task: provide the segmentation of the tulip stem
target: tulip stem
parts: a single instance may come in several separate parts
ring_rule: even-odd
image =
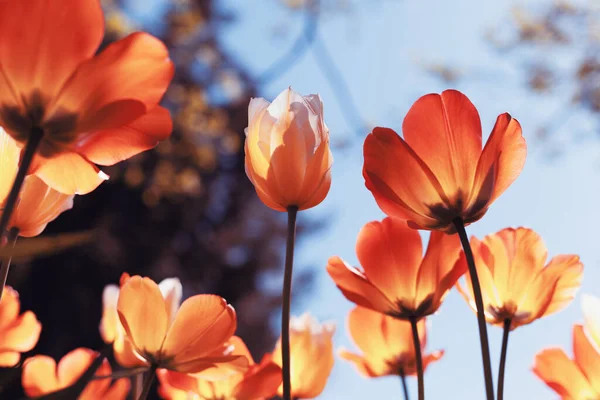
[[[132,387],[132,399],[137,399],[140,395],[143,389],[143,372],[139,372],[132,377],[133,384]]]
[[[150,391],[156,374],[157,366],[158,365],[152,365],[149,370],[144,382],[142,392],[138,400],[146,400],[148,396]]]
[[[3,260],[0,260],[0,302],[3,294],[4,287],[5,287],[11,262],[12,254],[9,257]],[[19,232],[19,228],[12,228],[8,234],[7,242],[6,246],[10,246],[13,250],[16,243],[18,236]]]
[[[406,379],[406,377],[403,369],[400,369],[399,374],[400,376],[405,400],[410,400],[409,398],[409,394]]]
[[[462,218],[457,217],[453,222],[459,235],[467,262],[475,300],[476,307],[481,349],[486,391],[486,400],[494,400],[494,390],[488,338],[485,318],[483,301],[481,289],[475,264],[473,255]]]
[[[291,300],[292,278],[294,249],[296,226],[296,220],[298,208],[294,206],[289,206],[288,211],[287,238],[284,277],[282,299],[282,325],[281,342],[282,362],[283,384],[283,400],[291,400],[290,345],[289,329],[290,321],[290,308]]]
[[[502,345],[501,352],[498,377],[497,398],[499,400],[503,400],[504,384],[504,380],[506,360],[508,344],[509,332],[510,334],[512,320],[509,318],[504,320],[503,331]]]
[[[418,400],[424,400],[425,396],[424,385],[424,381],[422,360],[421,347],[418,330],[418,319],[415,317],[410,317],[410,322],[412,330],[413,343],[415,351],[416,361],[416,365],[418,381]]]
[[[0,218],[0,238],[4,237],[4,234],[7,228],[16,205],[18,201],[19,195],[25,179],[27,175],[35,154],[42,139],[44,133],[43,129],[37,127],[32,128],[26,145],[23,152],[19,167],[12,186],[6,200],[2,214]],[[4,290],[5,280],[2,280],[0,288],[0,295]],[[7,264],[5,272],[3,268],[4,277],[8,275],[8,270],[9,266]]]

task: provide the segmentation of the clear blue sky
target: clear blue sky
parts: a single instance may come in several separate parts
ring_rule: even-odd
[[[597,177],[600,144],[591,139],[579,144],[564,139],[566,155],[550,161],[534,137],[535,130],[558,104],[529,94],[523,87],[524,77],[518,70],[519,60],[497,54],[483,41],[485,30],[504,21],[510,11],[509,2],[482,2],[477,0],[433,1],[353,0],[351,12],[322,16],[321,36],[349,85],[364,119],[371,125],[390,126],[399,132],[404,114],[420,95],[446,90],[445,84],[427,74],[415,61],[421,59],[459,66],[468,76],[455,87],[467,94],[480,111],[485,136],[489,133],[498,114],[508,111],[521,122],[529,145],[529,155],[523,173],[481,221],[468,228],[468,233],[483,236],[509,226],[528,226],[542,235],[552,256],[562,253],[579,253],[585,265],[583,292],[600,295],[596,228],[600,223],[597,204],[600,193],[600,181]],[[260,89],[263,96],[270,99],[289,85],[301,93],[321,93],[325,106],[325,118],[334,140],[352,140],[348,147],[334,152],[333,183],[330,194],[324,203],[315,209],[301,214],[300,219],[329,217],[330,227],[304,238],[298,250],[298,265],[316,266],[316,281],[309,296],[292,301],[295,314],[308,310],[322,320],[333,320],[338,324],[335,345],[355,349],[346,333],[345,318],[353,305],[342,296],[326,274],[325,266],[328,256],[339,255],[353,263],[357,262],[354,250],[356,235],[364,223],[383,217],[364,184],[361,174],[363,132],[359,138],[344,118],[329,86],[310,52],[283,76]],[[430,319],[430,349],[446,349],[446,356],[426,372],[426,392],[429,399],[483,399],[481,364],[475,316],[454,290],[447,298],[440,311]],[[273,0],[235,1],[224,1],[226,9],[235,10],[238,20],[222,31],[221,39],[234,55],[255,75],[259,75],[287,49],[301,28],[303,21]],[[511,335],[506,376],[506,399],[557,398],[530,370],[535,353],[548,346],[559,345],[571,353],[571,326],[582,319],[579,297],[563,312],[519,329]],[[401,387],[397,378],[362,379],[346,361],[338,359],[322,399],[402,398]],[[494,367],[497,363],[500,348],[501,330],[492,326],[489,330]],[[567,137],[573,125],[565,122],[560,133]],[[412,398],[416,398],[416,379],[410,381]],[[283,26],[287,34],[277,34]]]

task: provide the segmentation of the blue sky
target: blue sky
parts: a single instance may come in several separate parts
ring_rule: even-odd
[[[388,126],[399,131],[403,117],[412,103],[423,94],[445,90],[447,86],[423,71],[417,60],[447,63],[461,68],[467,77],[454,86],[468,95],[480,112],[485,136],[489,133],[498,114],[508,111],[521,122],[529,147],[527,163],[520,177],[492,207],[484,218],[467,229],[469,234],[483,236],[509,226],[525,226],[535,229],[544,239],[551,255],[573,253],[580,255],[585,265],[583,292],[600,295],[596,228],[600,222],[597,210],[600,182],[596,177],[600,144],[592,139],[575,142],[569,140],[569,130],[582,128],[566,121],[556,139],[566,151],[561,158],[549,160],[542,145],[534,140],[535,129],[559,106],[557,99],[541,99],[525,91],[518,60],[494,52],[482,37],[486,30],[505,21],[510,11],[511,2],[483,2],[475,0],[435,1],[354,0],[352,12],[323,15],[320,27],[321,37],[349,85],[364,120],[370,125]],[[308,310],[322,320],[333,320],[337,323],[336,346],[356,349],[346,333],[345,318],[353,305],[342,296],[325,272],[327,257],[338,255],[356,265],[354,246],[357,233],[365,222],[384,217],[364,185],[362,174],[362,142],[368,131],[358,136],[344,118],[327,81],[321,73],[313,54],[309,52],[283,76],[260,88],[262,96],[271,99],[289,85],[301,93],[321,93],[325,106],[325,118],[334,140],[351,140],[347,147],[334,151],[333,183],[329,197],[318,208],[301,214],[300,219],[328,217],[329,227],[303,239],[297,251],[297,266],[314,266],[316,279],[310,295],[293,300],[293,310],[296,315]],[[432,399],[482,399],[484,394],[475,316],[454,290],[447,298],[440,311],[430,319],[430,349],[445,349],[447,355],[428,370],[426,376],[426,395]],[[224,6],[235,12],[239,19],[223,30],[220,40],[256,77],[286,51],[302,27],[302,20],[274,0],[237,1],[227,0]],[[561,346],[571,355],[571,326],[582,319],[579,296],[566,310],[517,330],[511,335],[506,376],[506,399],[557,398],[530,370],[535,353],[549,346]],[[398,378],[362,379],[346,361],[337,359],[328,385],[320,399],[402,398]],[[491,326],[489,330],[494,369],[497,365],[502,330]],[[412,398],[416,398],[416,379],[410,383]]]

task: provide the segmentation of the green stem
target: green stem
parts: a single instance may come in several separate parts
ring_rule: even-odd
[[[282,362],[283,384],[283,400],[291,400],[290,345],[289,329],[290,321],[290,313],[292,282],[293,261],[296,226],[296,220],[298,208],[292,205],[288,210],[287,238],[284,277],[282,299],[282,327],[281,340]]]
[[[410,317],[410,322],[412,330],[413,343],[415,351],[416,363],[417,374],[418,380],[418,400],[424,400],[425,396],[424,385],[424,380],[422,360],[421,347],[418,330],[418,321],[416,317]]]
[[[11,262],[12,255],[5,259],[0,261],[0,301],[1,301],[3,293],[4,288],[6,284],[9,270]],[[9,231],[6,245],[11,247],[13,250],[18,238],[19,230],[18,228],[13,228]]]
[[[146,400],[152,387],[153,382],[156,374],[157,366],[158,365],[152,365],[149,370],[144,382],[142,392],[138,399],[139,400]]]
[[[403,369],[401,369],[399,373],[401,380],[404,396],[404,400],[410,400],[409,398],[409,394],[405,375]]]
[[[500,361],[498,377],[497,400],[503,400],[504,386],[504,380],[506,360],[508,344],[508,340],[512,321],[511,319],[504,319],[502,344]]]
[[[482,357],[483,368],[487,400],[494,400],[494,389],[491,364],[489,346],[482,294],[474,259],[463,221],[459,216],[453,222],[459,235],[464,252],[467,261],[469,273],[471,280],[476,307]]]

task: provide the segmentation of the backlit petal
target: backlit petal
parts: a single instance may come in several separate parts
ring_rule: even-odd
[[[270,398],[275,395],[282,380],[282,372],[280,367],[271,361],[263,362],[258,366],[254,367],[252,370],[245,374],[244,379],[237,385],[232,393],[236,400],[253,400],[259,398]]]
[[[61,385],[56,374],[56,361],[50,357],[41,355],[37,355],[26,360],[23,368],[22,379],[22,386],[27,396],[32,397],[37,397],[42,395],[60,389]]]
[[[594,390],[596,394],[600,394],[600,354],[597,347],[595,347],[585,333],[582,325],[575,325],[573,329],[573,340],[574,360],[579,366],[581,370]]]
[[[17,173],[18,167],[20,150],[13,139],[0,127],[0,171],[2,171],[2,178],[0,181],[0,203],[4,202],[9,193]]]
[[[26,311],[9,325],[0,330],[0,350],[8,350],[22,352],[26,352],[32,350],[37,343],[41,332],[41,324],[37,319],[35,315],[32,311]]]
[[[174,320],[176,313],[180,306],[182,297],[182,286],[181,281],[177,278],[168,278],[161,281],[158,286],[165,300],[167,307],[167,311],[170,323]]]
[[[534,363],[533,372],[558,394],[567,398],[577,399],[596,398],[596,395],[583,373],[574,361],[570,360],[563,350],[551,348],[553,349],[546,349],[536,355]]]
[[[595,343],[598,349],[600,346],[600,298],[587,294],[582,295],[582,309],[585,321],[585,326],[587,331],[591,338]]]

